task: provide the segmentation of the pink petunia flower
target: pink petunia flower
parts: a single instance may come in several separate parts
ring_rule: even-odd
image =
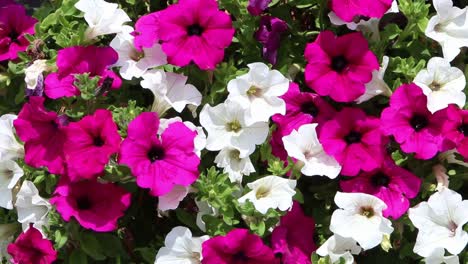
[[[73,181],[84,179],[91,179],[98,176],[104,171],[105,166],[109,161],[111,155],[118,152],[121,140],[117,127],[112,118],[112,113],[104,109],[97,109],[93,115],[86,116],[78,122],[70,123],[66,129],[67,139],[64,146],[64,153],[68,167],[67,176]]]
[[[358,174],[360,170],[369,171],[379,168],[384,159],[385,151],[385,146],[389,139],[384,137],[379,129],[380,125],[380,121],[378,118],[367,116],[363,110],[356,108],[345,107],[335,115],[334,119],[329,120],[323,124],[319,139],[326,153],[334,157],[342,166],[341,174],[348,176],[354,176]]]
[[[443,110],[436,112],[435,115],[436,120],[441,120],[442,124],[442,135],[444,135],[444,142],[442,151],[444,151],[456,148],[459,154],[461,154],[468,162],[468,110],[464,110],[460,109],[455,105],[449,105],[449,107]]]
[[[12,3],[9,1],[2,1],[0,4],[0,61],[10,60],[14,60],[18,58],[18,53],[25,51],[30,43],[25,37],[26,34],[34,34],[35,32],[34,27],[37,22],[35,18],[28,16],[24,7],[20,5]]]
[[[254,234],[250,234],[248,229],[235,229],[223,236],[217,236],[209,239],[202,244],[202,264],[209,264],[213,263],[222,264],[278,264],[280,260],[276,259],[271,249],[265,245],[259,236]]]
[[[73,183],[62,181],[57,187],[50,201],[55,207],[64,220],[68,222],[73,217],[77,220],[79,224],[85,228],[100,232],[108,232],[117,229],[117,220],[123,216],[125,210],[129,207],[131,199],[131,194],[124,189],[111,183],[100,183],[96,181],[82,181]]]
[[[41,97],[31,96],[28,102],[24,104],[17,118],[14,122],[14,126],[18,136],[25,144],[25,163],[36,168],[46,166],[50,173],[61,174],[65,171],[64,166],[63,148],[66,137],[64,130],[68,123],[67,116],[58,116],[56,112],[48,111],[44,106],[44,102],[45,98]]]
[[[307,44],[304,55],[308,63],[305,70],[305,77],[307,85],[314,90],[321,96],[329,96],[334,100],[340,102],[351,102],[355,100],[365,93],[365,84],[372,80],[372,72],[379,69],[379,63],[373,52],[369,50],[367,41],[360,32],[352,33],[337,37],[330,31],[323,31],[318,36],[315,42]]]
[[[35,264],[33,263],[49,264],[53,263],[57,258],[57,253],[54,249],[52,242],[50,240],[43,238],[41,232],[32,226],[27,229],[27,231],[20,234],[14,243],[9,244],[7,248],[7,252],[12,256],[11,262],[15,264]]]
[[[185,66],[193,62],[201,69],[206,70],[215,68],[217,63],[223,60],[224,56],[224,49],[230,45],[234,34],[234,30],[230,16],[226,13],[219,10],[216,0],[180,0],[177,4],[173,4],[164,10],[142,17],[143,21],[137,21],[135,36],[135,47],[150,47],[159,40],[162,44],[162,48],[168,57],[169,63],[179,66]]]
[[[267,9],[272,0],[249,0],[249,5],[248,3],[247,9],[250,14],[254,16],[258,16],[266,9]]]
[[[201,160],[196,154],[194,148],[194,140],[197,134],[181,122],[173,122],[162,132],[160,136],[157,134],[159,126],[159,118],[155,112],[144,112],[134,119],[128,126],[128,137],[122,142],[119,157],[119,163],[127,165],[136,179],[137,185],[142,188],[149,188],[152,196],[161,196],[168,193],[177,185],[187,186],[193,183],[199,177],[198,166]]]
[[[78,46],[68,47],[58,51],[57,62],[58,71],[55,73],[49,74],[45,80],[45,94],[50,98],[55,99],[63,97],[69,97],[79,95],[80,93],[79,89],[75,87],[74,83],[76,79],[73,75],[80,74],[89,73],[90,78],[97,76],[101,77],[98,85],[102,85],[105,81],[110,84],[110,89],[118,89],[121,85],[121,79],[111,70],[107,68],[117,62],[118,58],[118,54],[110,47],[87,46],[87,47]]]
[[[282,263],[287,264],[310,264],[311,262],[310,256],[317,248],[313,240],[313,236],[315,229],[315,223],[313,218],[306,216],[298,202],[294,201],[292,209],[285,215],[281,217],[280,225],[275,228],[272,233],[271,240],[273,251],[276,255],[281,254],[282,258]]]
[[[340,185],[343,191],[348,192],[354,192],[371,194],[379,198],[386,203],[387,207],[383,212],[384,217],[392,217],[393,219],[397,219],[407,212],[410,204],[409,199],[416,197],[419,191],[422,181],[422,180],[412,173],[396,165],[391,158],[386,158],[381,167],[380,168],[370,172],[363,172],[358,175],[347,180],[340,181]]]
[[[273,132],[271,141],[273,154],[281,159],[286,160],[287,156],[286,150],[284,148],[282,140],[283,137],[289,135],[294,130],[305,124],[316,123],[322,124],[324,122],[332,118],[336,112],[335,109],[319,96],[316,94],[308,92],[300,92],[298,84],[291,82],[287,93],[280,97],[286,102],[286,115],[277,114],[272,117],[272,120],[277,124],[277,129]],[[320,131],[321,126],[317,127]]]
[[[381,18],[390,8],[392,4],[393,0],[331,0],[330,5],[331,10],[336,13],[336,15],[344,21],[347,22],[359,21],[362,18]]]
[[[422,89],[414,84],[404,84],[397,89],[390,98],[390,106],[383,110],[381,117],[382,130],[385,135],[392,135],[400,145],[402,150],[407,153],[415,153],[415,157],[421,159],[429,159],[435,156],[442,146],[443,138],[441,132],[441,128],[442,124],[440,119],[433,115],[427,108],[427,98],[423,93]]]
[[[269,16],[262,16],[260,22],[259,29],[255,32],[255,37],[263,46],[262,52],[263,58],[273,65],[275,65],[277,61],[278,50],[280,46],[282,34],[289,28],[286,22],[278,18]]]

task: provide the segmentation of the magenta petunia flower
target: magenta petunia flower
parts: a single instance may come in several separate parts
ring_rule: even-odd
[[[57,258],[57,253],[54,248],[52,242],[47,239],[43,238],[41,232],[32,226],[25,232],[20,234],[14,243],[9,244],[7,248],[7,252],[12,256],[11,262],[15,264],[35,264],[33,263],[49,264],[53,263]]]
[[[265,245],[259,236],[254,234],[250,234],[248,229],[235,229],[223,236],[219,236],[213,237],[206,241],[202,245],[202,264],[209,264],[213,263],[222,264],[278,264],[280,260],[276,259],[271,249]]]
[[[28,16],[24,7],[20,5],[12,3],[9,1],[4,1],[0,3],[0,61],[13,60],[18,58],[18,53],[26,50],[30,42],[25,37],[26,34],[34,34],[35,32],[34,27],[37,22],[35,18]]]
[[[273,251],[276,255],[281,254],[283,264],[310,264],[311,260],[310,256],[317,248],[314,242],[313,237],[315,229],[315,222],[312,218],[305,215],[300,205],[297,201],[294,201],[292,209],[285,215],[281,217],[280,224],[272,231],[271,242]]]
[[[145,16],[143,21],[138,21],[135,39],[136,46],[151,47],[157,40],[161,41],[163,50],[168,57],[169,63],[179,66],[185,66],[193,62],[201,69],[206,70],[215,68],[217,63],[223,60],[224,56],[224,49],[230,45],[234,34],[234,30],[230,16],[226,13],[219,10],[216,0],[180,0],[177,4],[173,4],[164,10]]]
[[[336,13],[337,16],[346,22],[359,21],[361,17],[366,18],[381,18],[390,8],[392,4],[393,0],[331,0],[330,5],[331,10]]]
[[[363,172],[358,175],[347,180],[340,181],[340,186],[344,192],[354,192],[371,194],[379,198],[387,204],[387,208],[383,212],[384,217],[391,217],[394,219],[398,219],[405,213],[406,213],[410,205],[409,199],[416,197],[419,191],[422,181],[422,180],[412,173],[396,165],[391,158],[386,158],[381,167],[380,168],[370,172]]]
[[[99,86],[105,82],[110,84],[110,89],[118,89],[121,84],[121,79],[111,70],[107,68],[117,62],[118,58],[118,54],[112,48],[108,47],[86,46],[88,47],[76,46],[73,47],[69,47],[58,51],[57,62],[58,71],[55,73],[49,74],[45,80],[45,94],[50,98],[54,99],[64,97],[69,97],[79,95],[80,91],[74,85],[75,79],[74,75],[88,73],[90,77],[100,76]]]
[[[336,114],[334,118],[324,123],[319,136],[319,140],[323,146],[325,152],[333,157],[339,162],[342,167],[341,174],[348,176],[354,176],[358,174],[360,170],[369,171],[379,168],[384,159],[385,151],[385,146],[389,139],[384,137],[379,129],[380,123],[378,118],[367,116],[362,109],[346,107]]]
[[[404,84],[397,89],[390,98],[390,106],[383,110],[381,117],[381,121],[382,125],[381,129],[385,135],[392,135],[400,145],[402,150],[407,153],[415,153],[415,157],[421,159],[429,159],[435,156],[442,146],[443,138],[441,132],[442,124],[440,118],[435,117],[427,108],[427,98],[423,93],[422,89],[414,84]]]
[[[67,116],[58,116],[56,112],[48,111],[44,106],[44,97],[31,96],[28,102],[24,104],[17,118],[14,122],[15,129],[18,136],[25,144],[25,163],[36,168],[46,166],[50,173],[59,174],[64,173],[64,165],[63,148],[66,137],[64,129],[68,123]]]
[[[272,120],[277,124],[277,129],[273,132],[271,141],[273,153],[276,156],[284,160],[287,160],[287,154],[284,148],[282,140],[283,137],[289,135],[294,130],[305,124],[316,123],[322,124],[324,122],[332,118],[336,112],[335,109],[319,96],[316,94],[308,92],[300,92],[298,84],[291,82],[287,93],[280,97],[286,102],[286,115],[277,114],[272,117]],[[320,130],[321,126],[317,128]]]
[[[96,181],[82,181],[73,183],[62,181],[57,187],[52,198],[50,200],[64,220],[68,222],[73,217],[77,220],[79,224],[85,228],[100,232],[108,232],[117,229],[117,220],[124,215],[125,210],[129,207],[131,200],[131,194],[124,189],[111,183],[100,183]]]
[[[91,179],[98,176],[104,171],[105,166],[109,161],[111,155],[118,152],[121,140],[117,127],[112,118],[112,113],[104,109],[97,109],[93,115],[87,116],[77,122],[70,123],[66,129],[67,139],[64,146],[64,153],[68,167],[67,176],[73,181],[84,179]]]
[[[281,38],[282,34],[289,28],[286,22],[278,18],[269,16],[262,16],[260,23],[259,29],[255,32],[255,37],[263,46],[262,52],[263,58],[273,65],[276,64],[278,52],[280,46]]]
[[[128,126],[128,137],[122,142],[119,157],[119,163],[127,165],[136,179],[137,185],[142,188],[150,188],[150,193],[154,196],[161,196],[170,192],[175,185],[189,186],[199,177],[198,167],[200,160],[196,154],[194,148],[194,140],[197,134],[181,122],[174,122],[169,125],[160,136],[157,134],[159,126],[159,118],[155,112],[144,112],[134,119]]]
[[[379,69],[379,63],[373,52],[369,50],[367,41],[360,32],[352,33],[337,37],[330,31],[323,31],[318,36],[315,42],[307,44],[304,55],[308,63],[305,70],[305,77],[307,85],[314,90],[321,96],[329,96],[334,100],[340,102],[351,102],[355,100],[365,93],[365,84],[372,80],[372,72]]]
[[[441,120],[442,126],[442,135],[444,135],[444,142],[442,151],[456,148],[459,153],[468,161],[468,110],[464,110],[460,109],[455,105],[449,105],[449,107],[443,110],[439,111],[435,113],[435,120]]]
[[[249,0],[249,5],[248,3],[247,9],[250,14],[254,16],[259,16],[268,6],[271,2],[273,0]]]

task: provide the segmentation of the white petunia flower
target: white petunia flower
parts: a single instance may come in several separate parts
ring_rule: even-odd
[[[239,150],[231,147],[226,147],[221,150],[215,158],[214,162],[215,162],[217,167],[224,168],[224,173],[228,173],[229,178],[231,182],[236,182],[241,183],[243,175],[248,175],[256,171],[251,161],[249,156],[241,158],[240,156],[241,154]]]
[[[167,55],[163,52],[160,44],[156,43],[150,48],[142,48],[142,51],[138,51],[133,45],[134,36],[130,34],[135,30],[130,26],[122,26],[122,32],[117,34],[110,44],[110,46],[119,54],[119,58],[114,66],[121,67],[119,72],[122,77],[127,80],[131,80],[133,78],[140,78],[148,69],[166,64],[167,62]]]
[[[76,8],[84,13],[84,18],[90,27],[86,30],[86,35],[88,39],[93,39],[98,36],[117,33],[121,32],[124,23],[131,21],[131,20],[124,10],[118,8],[118,4],[113,3],[109,3],[102,0],[80,0],[75,4],[75,8]]]
[[[209,239],[209,236],[206,235],[201,237],[192,237],[191,230],[185,227],[179,226],[172,229],[167,235],[165,239],[165,246],[161,248],[158,252],[156,256],[155,264],[197,264],[201,263],[202,255],[202,243]]]
[[[35,228],[42,231],[42,226],[48,224],[48,218],[47,216],[49,211],[52,207],[48,201],[40,196],[38,190],[34,184],[30,181],[25,180],[23,183],[19,191],[16,196],[15,206],[17,210],[18,216],[18,222],[22,223],[23,231],[25,231],[29,228],[29,224],[32,223]]]
[[[449,177],[448,177],[446,168],[441,164],[436,164],[438,165],[434,165],[432,168],[433,173],[437,181],[437,190],[441,190],[444,188],[448,188],[449,184]]]
[[[443,264],[441,263],[450,264],[460,264],[459,259],[457,255],[447,256],[445,256],[445,250],[442,248],[436,248],[431,254],[431,255],[424,259],[425,263],[428,264]]]
[[[354,264],[354,259],[353,254],[356,255],[360,253],[362,249],[357,243],[356,241],[351,238],[345,238],[335,234],[328,239],[321,247],[317,249],[316,253],[323,257],[329,256],[330,260],[332,264],[339,263],[341,257],[345,260],[345,264]]]
[[[9,244],[13,241],[17,230],[17,225],[18,224],[15,223],[11,224],[0,224],[0,261],[4,258],[9,259],[11,258],[7,251],[7,248]]]
[[[266,64],[257,62],[259,63],[247,64],[250,69],[248,73],[237,77],[228,83],[227,88],[229,92],[228,99],[239,102],[240,105],[247,110],[245,118],[246,125],[249,125],[258,122],[267,122],[271,116],[278,113],[284,115],[286,110],[286,105],[283,99],[278,97],[286,93],[289,87],[289,80],[282,75],[278,70],[270,70]]]
[[[252,202],[256,210],[265,215],[270,208],[275,209],[277,208],[282,211],[288,210],[292,207],[293,203],[292,197],[295,195],[296,191],[294,190],[297,184],[296,180],[291,180],[277,176],[271,175],[259,179],[246,185],[252,190],[237,200],[242,204],[249,200]]]
[[[205,223],[202,218],[205,215],[219,216],[217,209],[213,207],[205,201],[201,201],[195,200],[195,202],[198,208],[198,210],[196,218],[196,223],[199,228],[204,232],[206,232],[206,227]]]
[[[184,76],[185,75],[169,72],[165,72],[162,70],[150,70],[142,75],[143,79],[140,84],[144,88],[150,89],[154,95],[154,102],[152,107],[152,111],[156,112],[161,116],[172,107],[179,113],[184,109],[186,105],[192,105],[199,106],[201,103],[202,95],[197,89],[197,88],[190,84],[186,84],[188,77]]]
[[[160,124],[158,130],[158,135],[161,135],[163,132],[171,123],[176,122],[183,122],[185,126],[194,131],[198,134],[197,135],[194,140],[194,148],[195,154],[199,157],[201,157],[201,151],[205,148],[206,144],[206,136],[204,132],[202,127],[195,126],[192,122],[186,121],[182,121],[182,119],[178,116],[173,118],[168,119],[162,118],[160,120]]]
[[[467,14],[468,8],[461,9],[452,5],[454,3],[450,0],[433,0],[433,4],[437,13],[437,14],[430,19],[425,31],[426,36],[435,40],[441,45],[444,58],[449,61],[452,61],[460,52],[461,47],[468,47],[468,25]]]
[[[0,117],[0,160],[24,158],[24,147],[16,140],[14,127],[13,122],[17,119],[16,115],[9,114],[5,114]]]
[[[360,104],[371,99],[372,98],[379,95],[391,96],[392,92],[388,85],[385,83],[384,78],[385,73],[388,66],[389,61],[389,57],[383,56],[382,64],[379,70],[374,70],[372,73],[372,80],[365,85],[366,90],[364,94],[359,97],[356,101],[356,103]]]
[[[0,207],[8,209],[13,209],[13,196],[12,191],[21,177],[25,174],[24,173],[21,167],[19,167],[17,163],[11,160],[2,160],[0,163]]]
[[[415,227],[419,230],[414,249],[414,252],[423,257],[428,257],[438,248],[444,248],[452,254],[457,255],[464,249],[468,242],[468,233],[463,230],[463,225],[468,222],[468,200],[462,200],[461,195],[447,188],[444,188],[430,196],[427,202],[421,202],[416,206],[409,209],[409,217]]]
[[[284,136],[282,139],[284,146],[289,156],[298,160],[304,164],[301,170],[302,174],[309,176],[320,175],[326,176],[332,179],[336,178],[339,174],[341,170],[341,167],[335,159],[325,153],[322,146],[317,137],[316,128],[318,124],[306,124],[308,125],[303,125],[297,130],[293,130],[288,136]]]
[[[173,210],[177,209],[180,203],[187,195],[189,191],[190,186],[175,185],[172,190],[168,193],[162,196],[158,196],[158,210],[162,211]]]
[[[47,60],[35,60],[32,64],[25,69],[25,80],[27,89],[35,89],[37,85],[39,78],[43,78],[41,74],[49,68],[47,64],[46,65]]]
[[[336,204],[339,208],[333,212],[331,219],[330,230],[336,234],[346,238],[351,238],[358,242],[364,251],[370,249],[378,245],[382,242],[384,235],[389,235],[394,230],[390,221],[382,216],[382,211],[387,208],[387,205],[380,199],[372,195],[361,193],[347,193],[337,192],[334,199]]]
[[[459,69],[455,67],[451,67],[450,62],[440,57],[432,57],[427,64],[427,69],[421,70],[414,79],[414,83],[418,85],[422,89],[424,94],[427,96],[427,104],[428,110],[432,113],[442,109],[447,108],[449,104],[456,104],[463,109],[466,101],[466,96],[463,91],[466,84],[464,73]]]
[[[268,136],[269,128],[267,122],[259,122],[248,125],[246,124],[245,119],[247,109],[242,108],[238,102],[226,100],[225,102],[216,106],[205,105],[200,114],[200,123],[208,133],[206,149],[213,151],[217,151],[227,147],[232,147],[238,149],[242,158],[247,156],[254,152],[255,146],[264,142]]]

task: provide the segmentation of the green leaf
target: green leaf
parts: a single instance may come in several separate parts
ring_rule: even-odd
[[[88,263],[88,259],[85,253],[82,251],[78,249],[75,249],[70,255],[68,262],[70,264],[86,264]]]
[[[93,233],[89,233],[85,232],[81,234],[80,239],[81,237],[80,243],[81,249],[89,256],[95,260],[102,260],[106,259],[106,257],[103,252],[103,250],[99,242]]]

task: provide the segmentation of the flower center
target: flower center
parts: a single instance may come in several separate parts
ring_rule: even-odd
[[[433,81],[429,86],[430,89],[434,91],[437,91],[441,89],[442,87],[442,85],[436,81]]]
[[[468,123],[465,123],[463,124],[458,127],[458,131],[462,133],[462,135],[463,133],[465,137],[468,137]]]
[[[360,142],[362,137],[361,133],[355,131],[351,131],[348,135],[345,136],[345,141],[349,144],[358,143]]]
[[[243,251],[240,251],[233,255],[233,262],[236,263],[246,263],[250,260],[249,259],[245,254]]]
[[[257,190],[255,195],[257,199],[259,199],[264,198],[268,196],[270,192],[270,189],[266,187],[262,186]]]
[[[375,213],[373,208],[369,206],[364,206],[360,208],[360,213],[361,215],[366,217],[369,218],[373,217]]]
[[[450,221],[448,225],[448,229],[449,229],[451,234],[449,235],[452,237],[454,237],[456,234],[457,224],[452,221]]]
[[[202,35],[203,31],[204,31],[202,27],[198,24],[193,24],[187,27],[187,32],[189,36],[194,36],[194,35],[198,36]]]
[[[233,160],[239,161],[240,159],[240,151],[236,149],[232,150],[231,150],[229,154],[229,157]]]
[[[88,210],[92,208],[92,204],[89,198],[85,196],[83,196],[76,199],[77,208],[80,210]]]
[[[428,121],[426,117],[421,115],[416,114],[416,115],[413,116],[410,121],[410,125],[412,126],[415,131],[419,131],[428,126]]]
[[[371,182],[373,186],[378,187],[383,187],[381,186],[387,187],[390,182],[390,177],[385,174],[381,172],[379,172],[371,177]]]
[[[340,73],[344,70],[345,70],[348,64],[348,62],[346,58],[344,56],[340,55],[332,58],[332,62],[331,66],[333,70],[339,73]]]
[[[18,39],[19,35],[15,30],[14,30],[10,31],[10,32],[8,36],[10,38],[11,42],[15,42],[18,43]]]
[[[130,57],[133,61],[140,61],[143,57],[144,59],[144,55],[145,55],[143,51],[141,51],[141,52],[135,49],[131,52]]]
[[[253,85],[247,90],[246,94],[250,97],[260,97],[262,94],[262,89],[261,89],[258,87]]]
[[[317,116],[319,112],[319,110],[315,104],[311,101],[307,101],[309,102],[305,102],[300,106],[301,112],[311,115],[313,117]]]
[[[147,154],[147,156],[152,163],[158,160],[162,160],[164,158],[165,154],[165,153],[164,149],[160,146],[153,146],[149,151]]]
[[[95,137],[94,137],[93,141],[93,145],[99,147],[103,146],[105,143],[103,139],[99,136]]]
[[[236,133],[240,131],[242,128],[242,127],[239,121],[238,120],[234,120],[226,124],[226,130],[229,132],[236,132]]]

